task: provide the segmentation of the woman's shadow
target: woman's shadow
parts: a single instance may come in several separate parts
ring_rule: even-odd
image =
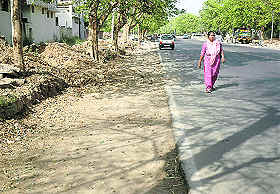
[[[236,87],[240,85],[237,83],[232,83],[230,84],[225,84],[216,86],[215,90],[218,90],[231,87]]]

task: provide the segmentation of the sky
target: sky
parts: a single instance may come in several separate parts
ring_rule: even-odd
[[[206,0],[178,0],[178,2],[176,6],[176,7],[180,9],[184,9],[187,10],[187,13],[192,13],[198,15],[203,3]]]

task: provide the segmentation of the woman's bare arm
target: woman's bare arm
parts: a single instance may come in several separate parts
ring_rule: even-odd
[[[200,56],[198,63],[198,68],[201,68],[201,63],[203,59],[203,56]]]
[[[221,60],[223,64],[225,61],[224,52],[222,49],[221,54]]]

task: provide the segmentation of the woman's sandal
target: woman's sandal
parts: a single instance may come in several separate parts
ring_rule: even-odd
[[[211,89],[206,89],[206,93],[211,93],[212,92]]]

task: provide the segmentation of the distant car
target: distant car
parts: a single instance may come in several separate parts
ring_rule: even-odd
[[[184,34],[183,37],[183,39],[189,39],[191,37],[187,34]]]
[[[196,39],[199,40],[204,38],[202,37],[206,37],[204,36],[206,35],[198,33],[194,33],[191,35],[191,39]]]
[[[165,34],[167,35],[162,35],[159,40],[159,49],[161,49],[165,47],[170,47],[173,51],[175,47],[175,41],[173,35],[171,35]]]

